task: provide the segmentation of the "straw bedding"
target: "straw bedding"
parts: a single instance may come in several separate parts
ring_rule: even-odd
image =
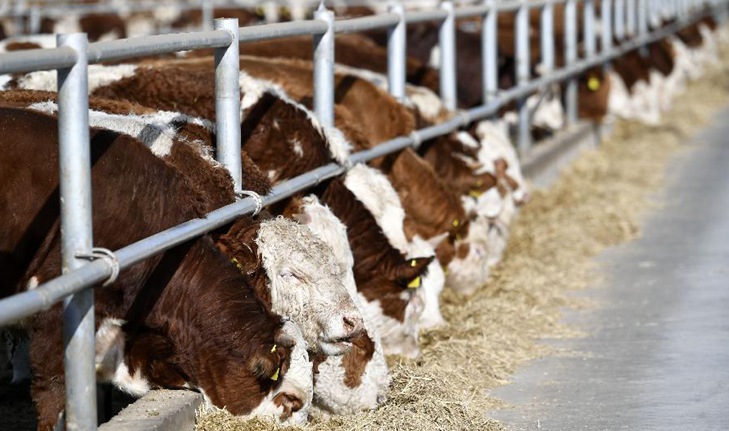
[[[686,94],[676,97],[672,111],[665,114],[661,125],[653,127],[622,121],[617,123],[613,135],[597,150],[583,153],[548,190],[536,190],[532,200],[520,213],[513,227],[504,260],[496,269],[487,285],[467,299],[447,290],[442,297],[443,313],[449,324],[444,328],[422,334],[422,356],[415,362],[391,357],[393,382],[387,403],[379,410],[310,424],[308,430],[365,430],[386,429],[409,430],[502,430],[502,424],[488,418],[488,410],[503,406],[499,400],[489,397],[489,390],[507,383],[515,368],[527,361],[553,352],[537,340],[544,337],[559,338],[580,336],[580,331],[560,324],[561,308],[566,307],[589,307],[595,305],[572,297],[568,293],[599,282],[591,257],[606,248],[636,238],[640,233],[640,214],[655,205],[647,198],[661,185],[668,160],[696,130],[707,123],[715,110],[729,102],[729,47],[721,48],[722,66],[710,68],[702,80],[689,84]],[[242,421],[221,410],[199,413],[197,431],[272,430],[280,427],[258,421]]]

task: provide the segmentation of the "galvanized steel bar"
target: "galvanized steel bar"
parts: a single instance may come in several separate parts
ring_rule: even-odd
[[[638,26],[638,31],[639,35],[643,36],[648,33],[648,26],[649,20],[648,7],[647,0],[638,0],[637,16]]]
[[[441,24],[439,29],[440,71],[440,94],[444,107],[454,112],[457,107],[457,85],[455,25],[454,6],[452,1],[448,0],[441,3],[441,8],[448,13],[447,17]]]
[[[625,6],[625,0],[615,0],[614,20],[615,28],[614,33],[618,40],[622,40],[626,37],[625,23],[626,19]]]
[[[334,13],[323,7],[324,3],[322,3],[315,13],[314,18],[327,24],[328,29],[323,35],[314,35],[314,110],[321,124],[328,127],[334,126],[334,75],[335,35],[333,29],[334,17]]]
[[[406,97],[406,84],[407,72],[406,68],[407,54],[407,43],[406,39],[407,35],[407,30],[404,15],[404,8],[401,4],[397,3],[390,6],[391,15],[395,15],[399,17],[397,24],[388,29],[388,88],[389,92],[393,97],[402,102]]]
[[[568,0],[565,7],[565,58],[567,67],[575,64],[577,58],[577,5],[575,0]],[[577,101],[578,95],[578,85],[576,77],[572,77],[567,81],[565,89],[566,109],[566,116],[569,124],[573,124],[577,121],[578,113]]]
[[[583,6],[583,37],[586,57],[590,58],[594,56],[596,52],[596,40],[595,9],[594,0],[584,0]]]
[[[215,30],[193,33],[171,34],[149,36],[93,43],[89,45],[88,56],[89,63],[95,63],[125,59],[142,56],[162,54],[197,49],[227,47],[231,42],[231,35],[229,31]]]
[[[530,18],[529,13],[529,8],[526,0],[524,0],[517,12],[515,26],[516,39],[515,43],[516,65],[516,81],[518,86],[526,85],[529,81],[530,75],[530,69],[529,22]],[[530,113],[527,104],[526,97],[517,100],[518,120],[518,149],[521,154],[525,154],[531,146]]]
[[[92,236],[91,164],[90,157],[88,106],[88,82],[86,52],[88,42],[86,34],[57,35],[57,44],[76,50],[76,62],[74,66],[58,70],[58,105],[60,219],[62,262],[63,272],[68,273],[83,266],[88,262],[77,256],[91,254],[93,241]],[[92,430],[97,426],[95,363],[94,289],[88,288],[65,298],[63,308],[63,329],[66,400],[65,405],[66,428],[70,430]]]
[[[207,31],[211,30],[213,27],[213,19],[214,17],[212,0],[201,0],[202,30]]]
[[[613,36],[612,32],[613,28],[613,0],[602,0],[601,5],[601,26],[602,34],[601,38],[602,42],[601,48],[601,52],[608,52],[612,47],[612,40]]]
[[[239,40],[242,42],[249,42],[284,38],[293,36],[322,35],[327,31],[328,25],[324,22],[317,20],[310,20],[308,21],[301,21],[278,23],[274,23],[263,25],[241,27],[239,30]]]
[[[215,67],[215,97],[217,159],[230,173],[234,186],[234,190],[237,194],[242,191],[241,142],[241,136],[240,85],[238,29],[238,18],[232,19],[215,19],[215,29],[230,32],[232,40],[228,47],[216,48],[214,53]]]
[[[67,47],[59,47],[57,48],[15,51],[0,54],[2,59],[0,62],[0,74],[27,72],[42,70],[48,70],[60,68],[67,68],[73,66],[76,60],[76,51]]]
[[[390,12],[371,16],[334,21],[334,30],[336,34],[345,33],[350,33],[359,32],[395,26],[400,20],[400,15],[395,12]]]
[[[498,50],[497,27],[497,16],[498,12],[492,7],[496,4],[496,0],[486,0],[486,5],[490,7],[483,20],[481,36],[482,62],[483,98],[483,103],[486,103],[495,97],[498,91]]]
[[[636,34],[636,20],[637,16],[636,4],[636,0],[626,0],[626,34],[630,37],[634,37]]]
[[[555,66],[554,35],[554,8],[551,3],[547,3],[542,9],[540,15],[540,41],[541,59],[543,70],[541,74],[544,75],[551,73]]]
[[[408,24],[420,23],[425,22],[439,22],[445,20],[448,16],[448,12],[444,9],[432,9],[434,10],[411,12],[406,12],[405,17]]]

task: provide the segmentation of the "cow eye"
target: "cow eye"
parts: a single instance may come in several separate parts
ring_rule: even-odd
[[[290,270],[288,269],[284,269],[279,272],[279,276],[285,280],[290,281],[300,281],[300,277]]]

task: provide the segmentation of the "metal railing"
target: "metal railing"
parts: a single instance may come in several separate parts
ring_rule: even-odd
[[[388,82],[390,94],[401,100],[406,97],[406,24],[433,20],[439,23],[441,94],[445,106],[455,111],[457,106],[455,24],[457,18],[482,17],[483,105],[458,112],[448,121],[424,128],[351,155],[347,165],[331,163],[277,185],[262,201],[267,206],[340,174],[353,164],[362,163],[459,129],[473,121],[493,116],[502,106],[516,100],[519,113],[519,148],[525,152],[530,146],[526,97],[554,82],[566,81],[567,116],[571,122],[577,118],[577,77],[582,71],[669,35],[709,13],[717,14],[728,0],[673,0],[667,1],[601,0],[602,48],[598,54],[595,43],[595,10],[591,0],[583,2],[585,56],[578,59],[577,0],[505,1],[485,0],[482,5],[456,8],[447,0],[439,10],[406,13],[401,4],[393,4],[389,14],[334,22],[333,12],[319,7],[314,20],[238,28],[237,19],[215,19],[215,30],[192,33],[154,36],[88,44],[85,34],[58,35],[58,48],[0,54],[0,74],[58,69],[58,109],[63,275],[25,292],[0,300],[0,326],[7,325],[63,301],[66,390],[66,419],[69,429],[96,429],[96,408],[94,361],[94,315],[92,286],[109,279],[111,274],[208,232],[255,210],[258,202],[248,197],[209,213],[205,218],[192,220],[112,252],[114,257],[87,261],[95,253],[92,243],[87,65],[104,61],[205,48],[215,48],[215,99],[218,160],[230,171],[236,193],[242,190],[238,43],[308,34],[314,42],[315,113],[324,125],[334,124],[334,34],[378,28],[388,29]],[[509,90],[498,91],[496,14],[500,11],[516,11],[517,85]],[[540,9],[541,34],[540,38],[541,58],[547,73],[534,80],[529,75],[529,10]],[[555,69],[554,5],[565,4],[565,37],[566,65]],[[657,16],[678,19],[672,25],[651,29],[648,21]],[[611,35],[636,35],[615,47]],[[637,3],[646,11],[638,13]]]

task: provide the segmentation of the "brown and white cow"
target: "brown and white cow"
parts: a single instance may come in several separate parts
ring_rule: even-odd
[[[161,256],[145,260],[122,272],[118,280],[96,293],[98,378],[111,380],[130,393],[138,394],[154,387],[192,387],[201,390],[208,402],[240,415],[264,414],[301,424],[311,400],[310,372],[303,340],[297,328],[271,313],[254,295],[233,264],[218,252],[210,238],[204,237],[169,250]],[[2,296],[23,291],[60,274],[58,216],[57,121],[52,117],[33,110],[3,107],[0,119],[4,132],[2,166],[17,166],[3,170],[0,182],[9,213],[19,216],[3,218],[2,252]],[[203,215],[206,196],[134,138],[108,130],[91,129],[94,243],[113,250],[166,228]],[[47,311],[39,313],[23,323],[31,335],[30,357],[34,372],[32,390],[39,417],[39,429],[52,429],[63,408],[63,385],[60,304]]]

